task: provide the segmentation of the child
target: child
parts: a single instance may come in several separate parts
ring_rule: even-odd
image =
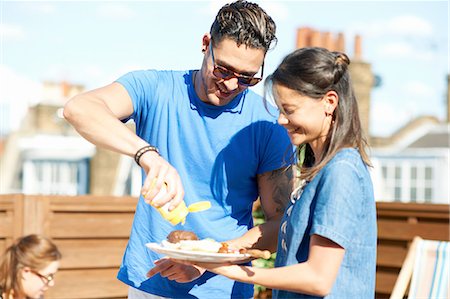
[[[61,255],[56,246],[49,240],[43,237],[36,235],[29,235],[19,239],[11,246],[6,250],[0,261],[0,298],[5,299],[20,299],[31,298],[35,299],[42,298],[45,292],[49,287],[54,286],[54,274],[57,272]]]

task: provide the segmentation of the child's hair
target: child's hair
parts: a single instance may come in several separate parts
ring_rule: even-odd
[[[28,267],[37,271],[44,268],[54,261],[57,261],[61,259],[61,254],[55,244],[45,237],[34,234],[32,234],[18,239],[14,244],[7,248],[0,261],[0,296],[3,292],[8,299],[11,295],[23,293],[20,276],[20,270],[25,267]]]
[[[348,67],[350,61],[346,54],[339,52],[332,52],[323,48],[314,47],[310,48],[301,48],[286,56],[274,73],[267,78],[266,86],[277,84],[296,91],[301,95],[320,100],[328,91],[334,91],[339,95],[338,104],[332,116],[332,124],[325,141],[324,152],[320,161],[316,161],[312,150],[307,144],[299,145],[298,152],[305,158],[300,164],[301,170],[300,179],[310,180],[329,162],[340,149],[347,147],[352,147],[358,150],[365,164],[371,166],[370,161],[365,149],[367,143],[363,136],[356,98],[351,83]]]

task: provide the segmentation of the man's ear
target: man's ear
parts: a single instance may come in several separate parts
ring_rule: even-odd
[[[205,53],[208,48],[211,41],[211,37],[209,33],[205,33],[203,36],[202,41],[202,45],[201,49],[202,53]]]

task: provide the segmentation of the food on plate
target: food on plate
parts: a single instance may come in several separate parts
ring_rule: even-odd
[[[245,254],[250,257],[257,258],[269,259],[271,257],[271,253],[267,250],[251,249],[246,249],[244,248],[238,249],[231,247],[228,243],[224,242],[218,242],[210,238],[203,239],[199,239],[197,235],[191,231],[179,230],[174,230],[167,236],[167,240],[163,240],[161,244],[164,248],[177,249],[187,251],[205,252],[209,253],[232,254]]]
[[[199,239],[196,234],[190,231],[178,230],[174,230],[167,236],[167,240],[162,241],[162,245],[167,248],[184,250],[191,251],[197,251],[215,253],[239,253],[239,250],[237,249],[230,248],[228,244],[224,242],[218,242],[210,238],[203,239]]]
[[[167,240],[172,243],[177,243],[182,240],[199,240],[199,239],[195,233],[190,231],[180,230],[174,230],[167,236]]]

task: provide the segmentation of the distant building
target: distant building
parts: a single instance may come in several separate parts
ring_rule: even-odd
[[[70,97],[83,91],[83,86],[71,84],[67,82],[44,82],[42,99],[34,106],[30,107],[19,129],[11,132],[2,138],[0,144],[0,193],[52,194],[65,195],[80,195],[84,194],[107,195],[120,195],[139,194],[140,188],[134,187],[132,193],[132,188],[140,182],[140,174],[130,162],[128,158],[119,154],[97,148],[80,136],[62,116],[63,105]]]
[[[447,78],[447,120],[441,123],[437,118],[424,116],[417,118],[406,125],[388,138],[371,138],[372,150],[372,159],[375,165],[373,172],[373,178],[375,186],[375,194],[378,199],[387,201],[442,203],[450,203],[450,117],[450,74]]]
[[[95,154],[95,147],[84,139],[74,134],[73,130],[62,117],[62,105],[67,97],[82,91],[82,86],[76,85],[70,85],[66,82],[58,83],[44,82],[41,103],[29,108],[27,113],[19,129],[9,133],[2,143],[0,159],[0,193],[52,194],[73,195],[89,193],[89,172],[90,158]]]
[[[371,158],[374,165],[372,173],[376,198],[383,201],[394,201],[428,203],[449,203],[450,155],[450,123],[440,123],[437,119],[429,117],[421,117],[411,122],[397,132],[385,141],[378,140],[379,145],[372,144]]]

